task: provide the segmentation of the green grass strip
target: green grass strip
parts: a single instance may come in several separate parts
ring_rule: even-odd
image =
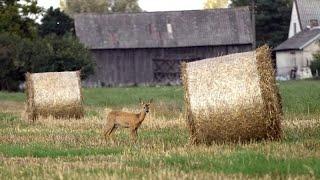
[[[49,157],[53,158],[62,157],[88,156],[105,155],[117,155],[122,153],[124,149],[118,148],[76,148],[68,149],[52,147],[42,145],[34,144],[24,146],[20,145],[2,144],[0,144],[0,154],[7,157]]]

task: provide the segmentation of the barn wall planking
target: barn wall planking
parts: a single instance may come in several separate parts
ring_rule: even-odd
[[[141,84],[153,84],[153,59],[167,59],[186,60],[194,58],[204,59],[205,58],[215,57],[232,53],[251,51],[253,46],[250,43],[245,45],[223,46],[205,46],[197,47],[163,48],[152,48],[130,49],[115,49],[95,50],[91,50],[96,65],[95,74],[88,78],[85,82],[85,86],[93,87],[94,86],[121,86]]]

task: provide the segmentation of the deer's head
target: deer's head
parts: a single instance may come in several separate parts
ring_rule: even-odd
[[[140,99],[140,104],[143,109],[144,112],[148,113],[149,111],[150,104],[153,102],[153,99],[151,99],[147,102],[145,102]]]

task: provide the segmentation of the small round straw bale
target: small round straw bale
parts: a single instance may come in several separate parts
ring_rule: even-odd
[[[84,113],[82,101],[81,82],[80,75],[80,71],[74,71],[72,72],[59,72],[37,73],[32,74],[28,73],[26,75],[26,83],[27,105],[26,113],[29,120],[36,120],[40,116],[46,117],[48,116],[52,116],[56,118],[79,118],[83,117]]]
[[[182,64],[182,78],[185,90],[186,116],[187,122],[191,135],[191,139],[192,143],[203,143],[210,144],[213,142],[240,142],[256,140],[275,140],[281,138],[281,123],[282,115],[281,100],[275,78],[270,56],[270,51],[267,46],[263,46],[255,51],[240,53],[188,63]]]

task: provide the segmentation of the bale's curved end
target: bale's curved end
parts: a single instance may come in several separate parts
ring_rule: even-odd
[[[71,71],[69,72],[55,72],[26,74],[26,82],[27,106],[26,111],[28,119],[34,121],[40,116],[46,117],[48,116],[52,116],[56,118],[82,118],[84,115],[84,111],[83,106],[80,73],[79,71]]]
[[[257,49],[256,54],[257,63],[257,67],[260,77],[260,86],[263,100],[265,108],[265,117],[268,129],[266,138],[272,140],[277,140],[281,139],[282,133],[281,127],[281,123],[283,116],[282,105],[280,93],[278,88],[276,84],[275,73],[271,60],[271,52],[268,46],[265,45]]]
[[[181,68],[182,76],[181,75],[185,93],[186,120],[191,136],[191,144],[201,143],[210,144],[214,142],[247,142],[259,140],[277,140],[281,138],[281,123],[282,117],[281,100],[278,88],[276,82],[270,56],[270,51],[268,47],[264,46],[255,51],[235,54],[188,63],[183,63]]]
[[[181,78],[183,85],[184,89],[184,93],[185,111],[185,116],[189,130],[190,134],[190,140],[189,140],[191,144],[197,144],[196,131],[196,130],[193,118],[191,111],[188,86],[188,78],[186,70],[187,64],[186,62],[182,62],[181,65]]]
[[[34,100],[34,95],[33,84],[31,79],[31,75],[28,71],[25,76],[26,82],[26,87],[25,91],[26,95],[26,109],[27,119],[31,121],[35,121],[36,117],[35,113]]]

